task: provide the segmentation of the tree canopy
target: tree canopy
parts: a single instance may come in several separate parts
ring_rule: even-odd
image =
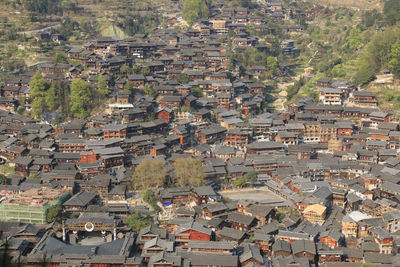
[[[0,184],[3,185],[7,184],[8,179],[7,178],[5,175],[1,174],[0,175]]]
[[[160,22],[159,16],[154,16],[150,14],[146,15],[144,15],[137,13],[133,13],[135,14],[131,14],[124,16],[123,20],[117,25],[122,28],[123,28],[126,33],[130,35],[133,35],[137,33],[146,33],[151,29],[156,27]]]
[[[387,0],[384,5],[383,13],[384,15],[385,23],[388,25],[395,25],[400,19],[400,1],[396,0]]]
[[[52,112],[60,109],[60,113],[62,114],[63,118],[67,118],[69,115],[69,108],[70,104],[69,99],[69,86],[64,82],[60,80],[53,81],[51,83],[43,79],[41,72],[37,71],[35,75],[32,77],[32,81],[30,82],[31,94],[30,96],[32,100],[31,104],[32,114],[33,118],[41,118],[48,112]]]
[[[46,112],[47,111],[46,94],[47,91],[50,87],[50,83],[44,80],[40,71],[39,72],[38,70],[32,78],[32,82],[31,80],[30,85],[31,91],[30,96],[32,100],[31,106],[32,110],[32,116],[35,118],[39,118],[43,116]]]
[[[157,212],[158,212],[162,209],[157,205],[157,203],[156,199],[152,190],[148,189],[145,193],[143,197],[143,200],[147,203]]]
[[[74,117],[82,119],[88,118],[90,114],[90,110],[93,103],[92,101],[93,91],[93,86],[86,82],[81,79],[77,79],[72,82],[70,87],[71,89],[71,111]]]
[[[203,92],[202,91],[199,87],[196,87],[192,89],[192,95],[198,98],[202,97],[203,96]]]
[[[241,52],[230,53],[230,65],[234,65],[235,62],[240,62],[245,69],[250,70],[254,66],[265,66],[270,76],[276,75],[278,72],[278,63],[275,57],[271,55],[271,53],[264,51],[260,51],[254,47],[250,47]]]
[[[248,172],[245,177],[248,182],[255,182],[257,179],[258,172],[254,170],[252,170]]]
[[[164,162],[160,160],[156,160],[144,159],[136,168],[133,175],[132,179],[133,187],[137,189],[139,188],[144,189],[151,187],[159,187],[163,185],[165,181],[166,177],[166,167]]]
[[[190,26],[196,19],[200,18],[204,18],[209,17],[210,13],[206,0],[183,0],[183,8],[182,6],[183,17]]]
[[[62,15],[63,10],[62,7],[62,0],[28,0],[24,1],[24,6],[28,11],[37,13],[49,15],[50,14],[58,14]]]
[[[60,205],[55,205],[57,206],[51,206],[47,211],[46,215],[46,219],[48,223],[55,222],[61,222],[61,218],[62,208]]]
[[[98,78],[97,85],[98,92],[100,95],[100,97],[106,97],[110,92],[107,87],[107,82],[106,78],[102,75],[101,74]]]
[[[149,85],[145,85],[143,89],[144,92],[146,96],[152,97],[156,97],[158,93],[156,88],[153,86]]]
[[[384,68],[388,68],[398,77],[400,77],[400,30],[396,28],[388,29],[375,35],[375,36],[367,46],[362,56],[360,57],[358,67],[358,71],[355,76],[354,81],[357,84],[364,84],[368,83],[374,79],[376,73]]]
[[[131,230],[137,234],[141,231],[140,230],[150,225],[152,225],[152,218],[148,215],[144,216],[139,213],[135,213],[129,217],[125,222],[131,229]]]
[[[173,163],[174,171],[174,181],[176,185],[181,186],[191,185],[198,186],[204,184],[205,175],[203,170],[201,161],[199,159],[189,158],[179,158]]]
[[[68,63],[68,61],[66,57],[62,54],[57,54],[55,57],[55,63],[59,64],[64,63]]]

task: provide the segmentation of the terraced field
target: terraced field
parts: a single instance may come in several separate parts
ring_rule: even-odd
[[[383,1],[379,0],[307,0],[308,2],[312,2],[318,4],[327,6],[342,7],[363,10],[371,10],[375,9],[380,10],[383,8]]]

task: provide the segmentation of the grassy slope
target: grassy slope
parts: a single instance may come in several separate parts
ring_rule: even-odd
[[[314,21],[309,25],[309,29],[316,27],[320,28],[320,34],[310,34],[308,30],[300,35],[294,36],[296,42],[303,51],[298,59],[299,68],[295,70],[297,74],[303,72],[305,68],[312,67],[315,63],[323,62],[326,58],[326,54],[329,54],[329,57],[333,57],[342,58],[342,64],[338,65],[343,69],[343,76],[335,78],[339,78],[346,79],[351,81],[357,70],[357,59],[359,52],[354,53],[349,57],[341,55],[343,54],[342,48],[346,33],[343,27],[351,28],[361,21],[360,12],[355,12],[351,21],[346,17],[343,10],[339,10],[332,15],[327,17],[326,15],[322,14],[316,17]],[[313,70],[316,76],[306,82],[305,86],[303,86],[292,100],[292,101],[305,96],[315,96],[317,93],[317,89],[315,85],[316,80],[320,78],[325,78],[331,75],[321,73],[317,70]],[[328,52],[323,51],[322,47],[328,47]],[[336,13],[340,13],[336,20]],[[330,24],[326,23],[329,18]]]
[[[77,13],[68,11],[64,13],[63,17],[69,17],[78,23],[85,22],[95,26],[97,33],[92,31],[89,35],[77,32],[69,41],[71,45],[78,46],[98,35],[111,36],[119,36],[121,39],[127,37],[123,30],[116,26],[121,15],[139,10],[140,13],[145,13],[148,6],[152,6],[156,10],[167,10],[171,5],[169,0],[109,0],[98,1],[95,5],[93,0],[78,0],[78,7],[84,9]],[[0,2],[0,30],[8,31],[12,28],[19,32],[40,29],[47,26],[60,24],[60,22],[31,22],[29,18],[29,13],[21,6],[13,7]],[[14,41],[9,41],[4,34],[0,39],[0,56],[7,58],[19,58],[24,59],[26,64],[30,66],[39,63],[39,59],[48,57],[53,58],[57,50],[62,49],[56,47],[55,50],[44,53],[32,47],[32,40],[22,41],[18,40]]]
[[[326,6],[338,7],[342,7],[354,9],[367,10],[371,10],[375,9],[380,10],[383,8],[383,4],[381,0],[308,0],[306,1]]]
[[[359,59],[365,51],[365,48],[371,38],[375,33],[374,29],[368,29],[362,33],[363,42],[360,48],[352,54],[343,55],[339,44],[343,45],[343,41],[345,34],[342,27],[352,28],[361,22],[361,11],[355,11],[354,15],[350,21],[347,17],[343,17],[338,20],[334,19],[335,15],[328,17],[318,17],[311,23],[321,28],[322,35],[318,36],[320,40],[326,44],[334,47],[331,52],[331,56],[337,56],[342,58],[342,64],[339,65],[345,75],[338,77],[332,76],[335,78],[342,78],[353,82],[354,76],[358,70],[358,65]],[[398,115],[400,110],[400,92],[398,89],[400,85],[400,81],[395,78],[393,86],[377,85],[372,84],[367,87],[367,90],[373,92],[377,97],[379,106],[382,110],[393,114]],[[300,98],[306,95],[311,95],[316,92],[315,82],[316,78],[328,76],[317,72],[316,77],[307,82],[299,91],[293,100]],[[311,44],[301,56],[301,67],[308,67],[307,61],[315,52],[318,47]],[[353,2],[345,0],[318,0],[318,2],[333,3],[338,3],[342,7],[352,7]],[[362,7],[361,4],[369,3],[368,9],[372,9],[378,3],[381,8],[382,4],[380,1],[375,1],[359,0],[359,7]],[[312,39],[300,37],[309,41],[317,42],[313,36],[305,34]],[[327,26],[326,22],[329,17],[331,24]],[[307,0],[311,3],[315,0]]]
[[[102,27],[100,34],[103,36],[118,37],[122,39],[123,39],[129,36],[120,28],[113,24],[106,24],[106,25]]]

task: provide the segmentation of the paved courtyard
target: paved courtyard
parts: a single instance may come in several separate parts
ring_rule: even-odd
[[[285,201],[284,199],[265,188],[262,188],[258,189],[240,189],[236,190],[220,191],[219,193],[223,196],[233,200],[251,200],[256,201],[262,203],[275,203]]]

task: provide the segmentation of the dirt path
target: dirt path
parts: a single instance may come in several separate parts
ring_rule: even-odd
[[[277,98],[273,103],[273,107],[274,107],[276,111],[281,111],[285,109],[285,104],[287,100],[287,93],[286,89],[290,86],[294,84],[294,82],[290,82],[292,83],[282,83],[278,84],[278,89],[279,87],[280,91],[276,96]]]
[[[281,111],[286,109],[285,106],[285,105],[287,101],[287,88],[293,85],[294,85],[294,81],[298,81],[303,74],[298,74],[300,75],[295,76],[291,82],[279,83],[278,84],[279,93],[275,94],[275,98],[276,97],[278,98],[272,104],[276,111]]]

